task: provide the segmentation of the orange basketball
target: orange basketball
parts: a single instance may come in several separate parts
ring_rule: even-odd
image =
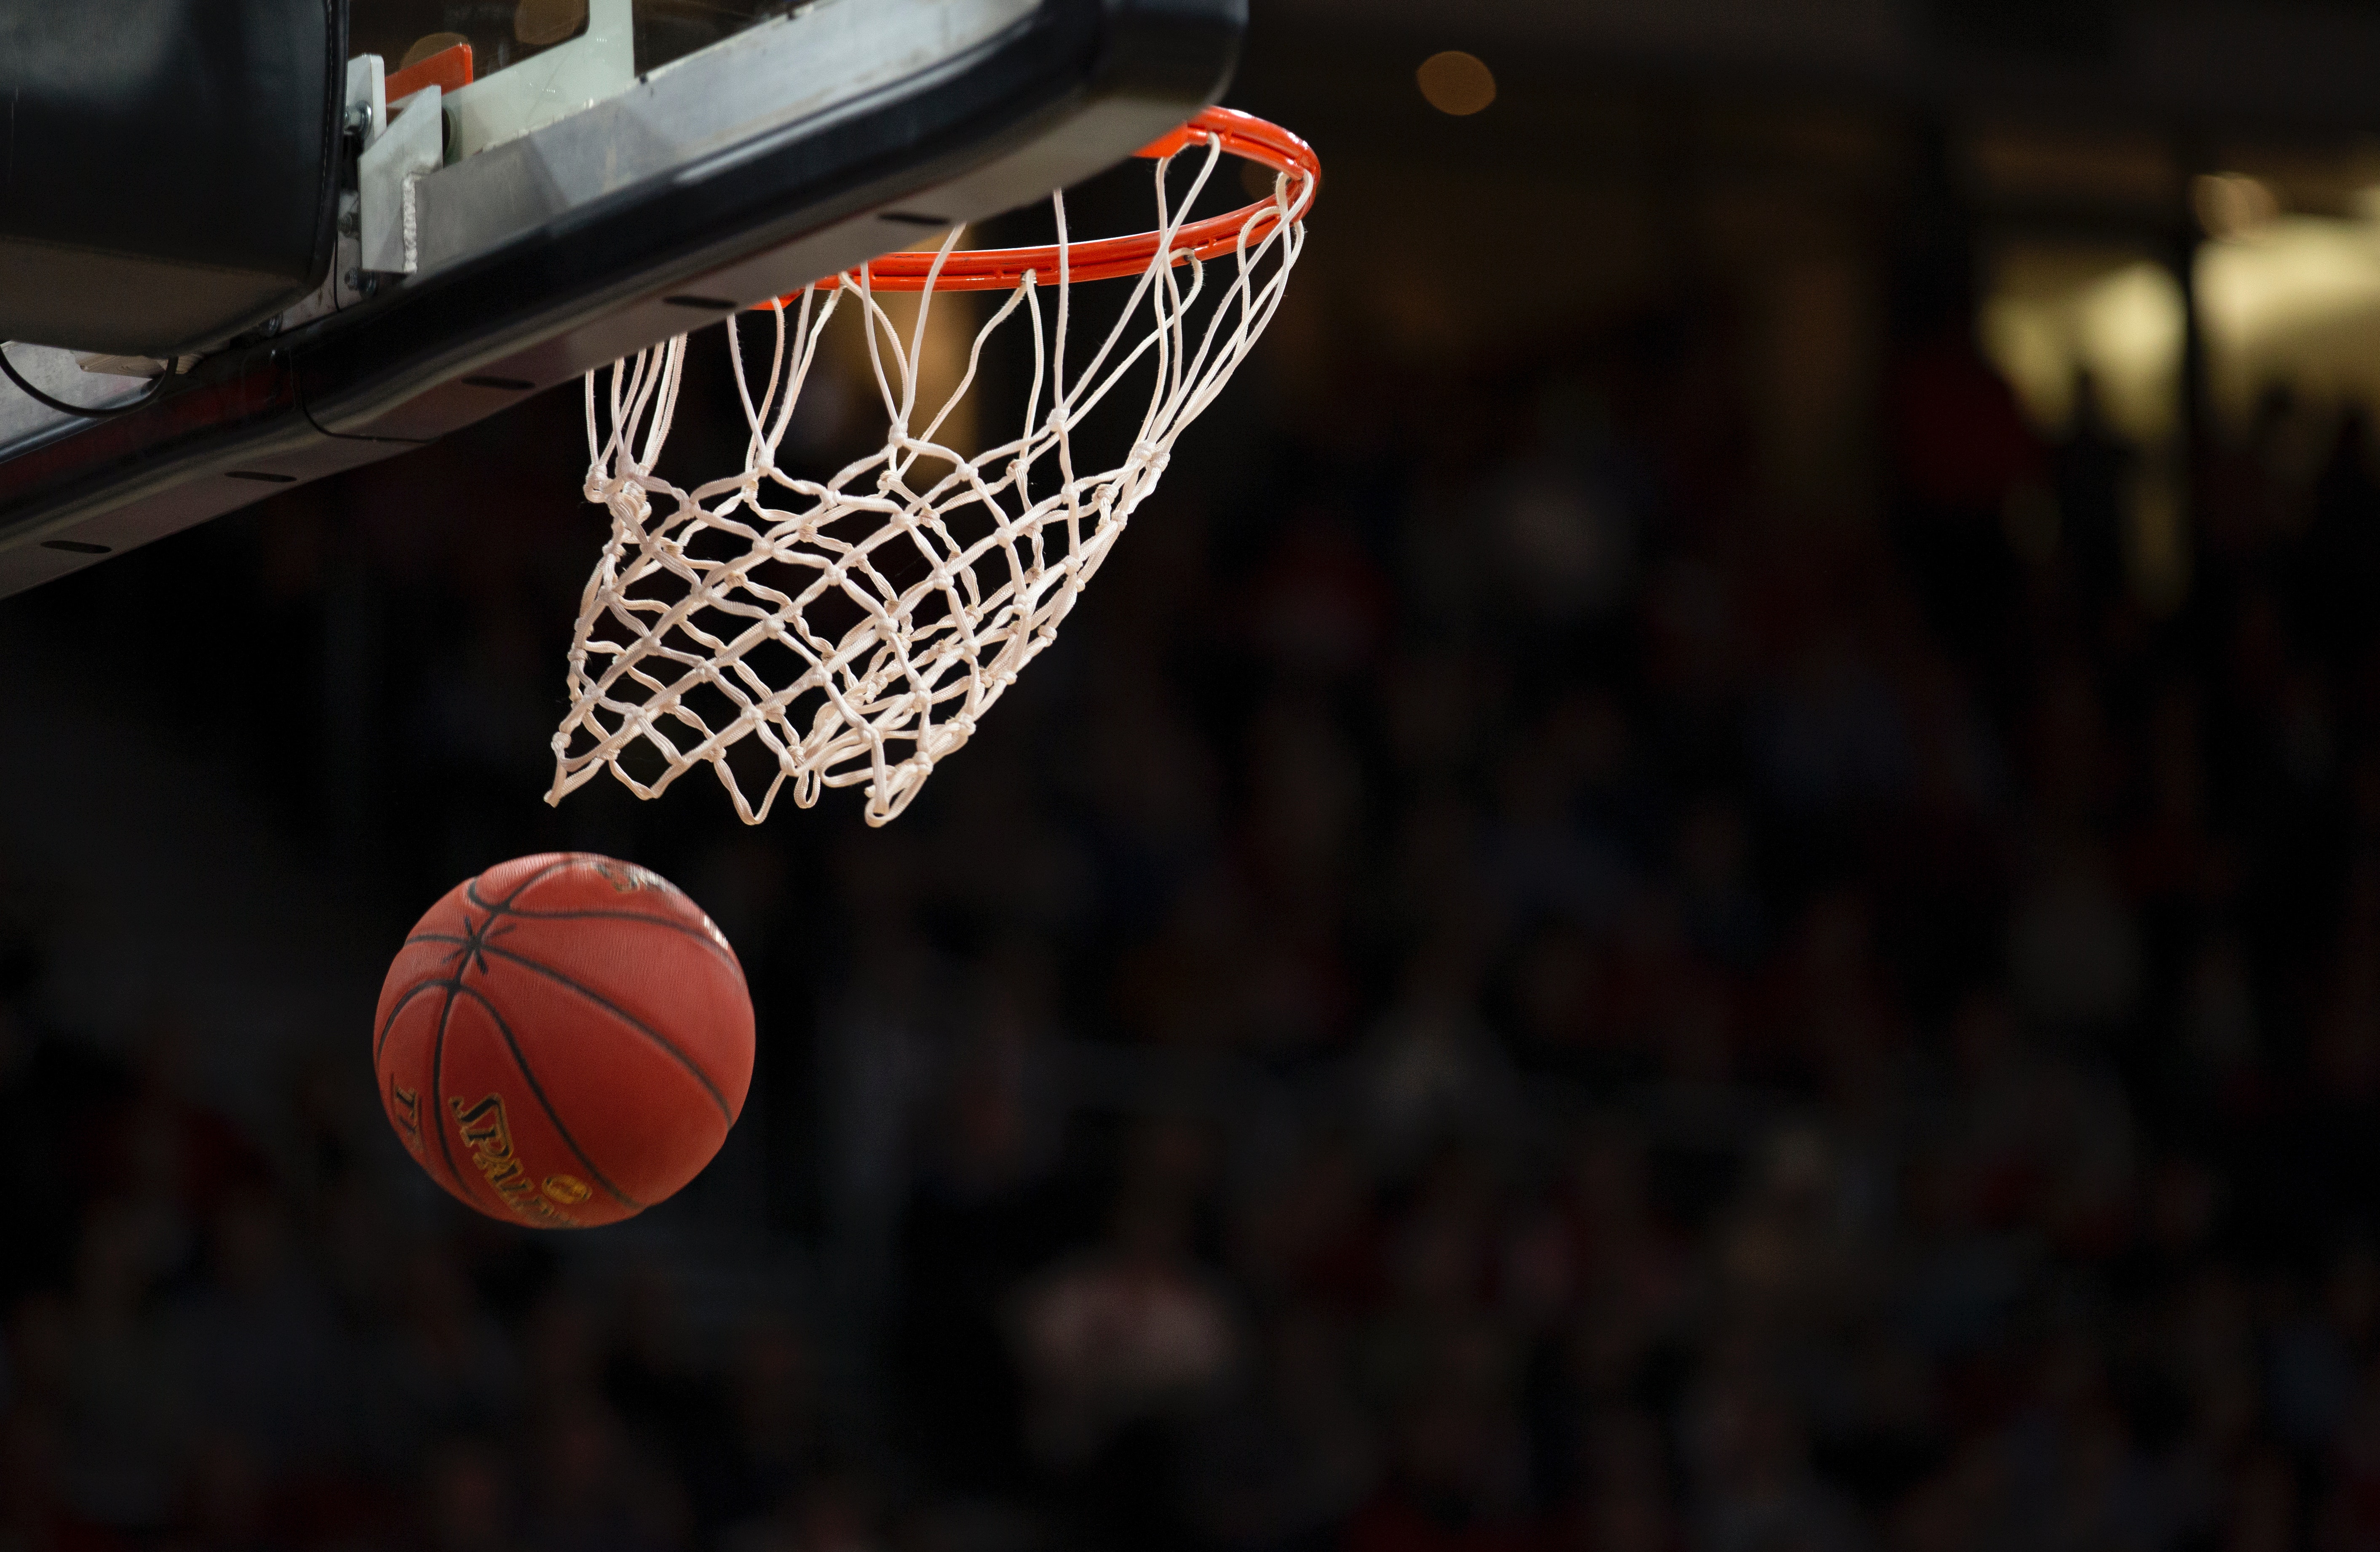
[[[744,1105],[754,1061],[754,1018],[739,962],[722,933],[686,895],[650,870],[594,855],[550,854],[513,859],[457,886],[421,918],[395,960],[381,994],[372,1046],[382,1098],[399,1138],[432,1178],[456,1197],[492,1217],[542,1228],[594,1227],[625,1219],[677,1192],[714,1157]]]

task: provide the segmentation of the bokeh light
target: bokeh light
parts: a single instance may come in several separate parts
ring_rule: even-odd
[[[1434,108],[1451,116],[1469,116],[1482,112],[1495,101],[1498,87],[1493,73],[1485,63],[1473,55],[1460,51],[1443,51],[1429,57],[1419,67],[1415,76],[1423,96]]]
[[[2204,230],[2212,236],[2229,239],[2250,236],[2269,225],[2280,213],[2279,200],[2270,186],[2253,176],[2234,173],[2204,175],[2192,181],[2192,195],[2193,208]]]

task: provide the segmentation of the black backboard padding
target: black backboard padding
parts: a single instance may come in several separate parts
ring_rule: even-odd
[[[346,47],[346,0],[0,0],[0,338],[86,350],[166,357],[209,345],[285,309],[321,285],[331,261]]]

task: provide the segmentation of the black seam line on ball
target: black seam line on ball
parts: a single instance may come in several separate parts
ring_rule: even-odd
[[[467,910],[464,915],[462,928],[463,935],[455,951],[447,956],[448,963],[455,966],[455,973],[457,982],[475,966],[483,976],[488,973],[484,952],[486,934],[482,928],[473,926]],[[488,918],[488,925],[492,925],[495,919],[492,915]]]
[[[485,952],[557,982],[599,1006],[640,1033],[677,1061],[699,1083],[732,1125],[735,1114],[713,1082],[691,1058],[674,1043],[613,1002],[566,976],[517,952],[489,945]]]
[[[567,861],[546,868],[499,902],[489,902],[477,891],[478,878],[467,881],[463,889],[469,903],[494,914],[529,920],[613,919],[640,921],[674,930],[698,940],[725,960],[742,976],[741,965],[732,950],[709,933],[673,917],[633,912],[579,911],[544,912],[518,907],[513,903],[534,884],[567,865]]]
[[[476,879],[465,886],[466,896],[472,905],[495,915],[524,920],[616,919],[644,922],[677,931],[703,942],[715,952],[726,952],[732,961],[732,950],[726,950],[705,931],[673,916],[638,912],[592,910],[542,911],[519,907],[512,903],[528,886],[500,902],[488,902],[476,891]]]
[[[716,950],[721,946],[700,928],[672,915],[621,910],[584,909],[562,911],[534,910],[475,900],[472,904],[497,916],[520,921],[542,921],[592,919],[610,919],[641,922],[674,930],[698,939]]]
[[[502,902],[490,903],[480,896],[477,887],[480,876],[475,876],[465,883],[465,892],[471,903],[482,909],[496,911],[506,910],[524,893],[538,883],[572,865],[577,858],[578,854],[568,854],[556,862],[549,864],[516,887]]]
[[[568,1148],[599,1184],[623,1205],[640,1212],[645,1206],[623,1192],[600,1170],[576,1141],[543,1092],[503,1015],[484,994],[458,984],[455,994],[469,997],[481,1005],[495,1024],[539,1106]]]
[[[674,918],[635,912],[593,910],[557,912],[527,911],[500,906],[484,907],[518,921],[614,920],[640,922],[675,931],[702,944],[741,973],[740,962],[736,961],[732,952],[700,928]]]
[[[443,1090],[443,1048],[459,983],[433,983],[443,986],[447,997],[441,1012],[433,1049],[432,1071],[430,1096],[435,1127],[450,1182],[468,1196],[469,1189],[454,1162]]]
[[[396,1019],[408,1003],[422,992],[436,989],[448,984],[442,980],[424,980],[408,988],[390,1011],[388,1017],[382,1025],[375,1037],[373,1048],[373,1060],[376,1068],[384,1050],[385,1042]]]

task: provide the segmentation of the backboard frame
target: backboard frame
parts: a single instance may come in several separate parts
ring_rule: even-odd
[[[288,330],[262,332],[202,358],[149,402],[105,420],[43,425],[0,446],[0,597],[27,588],[295,485],[397,455],[713,318],[905,246],[927,233],[1010,210],[1120,162],[1216,100],[1227,81],[1245,23],[1245,0],[820,0],[641,78],[625,93],[426,176],[419,188],[425,249],[470,223],[474,200],[495,216],[406,274]],[[705,127],[653,152],[732,82],[759,86],[757,57],[793,62],[841,26],[853,48],[916,44],[921,25],[966,14],[999,24],[938,57],[929,48],[888,79],[844,81],[821,94],[789,66],[781,102],[755,103],[743,134]],[[622,177],[616,162],[652,152]]]

